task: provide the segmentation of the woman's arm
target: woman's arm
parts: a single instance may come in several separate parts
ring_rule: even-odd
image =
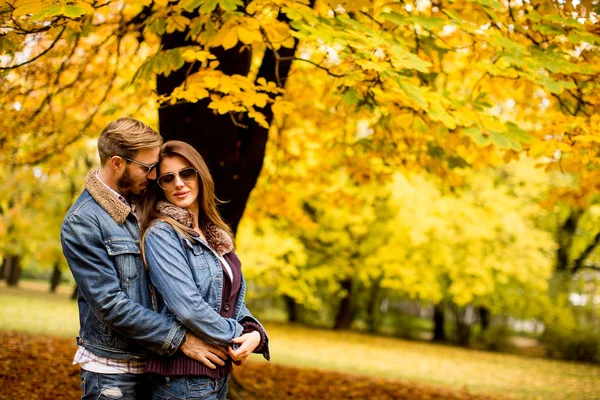
[[[161,295],[167,306],[180,322],[193,333],[207,342],[220,346],[231,346],[233,338],[240,336],[243,330],[242,325],[232,318],[223,318],[204,301],[195,283],[182,243],[173,228],[165,222],[159,222],[149,228],[146,233],[144,246],[146,258],[152,283]]]

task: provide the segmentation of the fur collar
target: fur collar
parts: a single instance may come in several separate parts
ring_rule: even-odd
[[[90,170],[85,179],[84,186],[96,202],[119,224],[123,224],[131,211],[131,207],[123,202],[115,196],[97,176],[99,169],[98,167]]]
[[[221,256],[234,250],[234,245],[232,239],[226,231],[216,225],[210,223],[206,223],[201,228],[202,231],[207,240],[209,245]],[[157,203],[156,208],[159,213],[163,215],[171,218],[189,228],[193,231],[189,233],[194,236],[198,236],[193,229],[195,221],[195,216],[191,211],[181,208],[165,201],[161,201]]]

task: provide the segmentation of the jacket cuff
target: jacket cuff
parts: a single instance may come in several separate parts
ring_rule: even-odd
[[[253,331],[255,331],[259,332],[261,339],[259,345],[255,348],[253,352],[256,353],[262,353],[266,340],[266,334],[263,329],[259,324],[250,321],[246,321],[242,323],[243,329],[244,327],[242,334],[249,333]]]
[[[184,327],[180,325],[179,328],[175,334],[171,343],[171,346],[169,346],[169,351],[167,355],[173,355],[179,348],[183,343],[185,338],[186,332],[187,332],[185,328]]]

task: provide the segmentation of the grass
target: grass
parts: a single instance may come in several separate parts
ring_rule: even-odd
[[[335,332],[277,323],[267,323],[266,327],[269,333],[272,361],[285,365],[316,368],[405,380],[449,387],[461,388],[465,387],[472,391],[510,395],[516,398],[539,399],[600,399],[600,366],[486,352],[420,342],[416,342],[349,332]],[[0,325],[3,329],[74,337],[78,330],[77,303],[69,300],[70,289],[66,288],[55,294],[46,293],[46,286],[25,281],[22,288],[7,288],[0,285]],[[253,356],[254,361],[259,361],[259,356]]]

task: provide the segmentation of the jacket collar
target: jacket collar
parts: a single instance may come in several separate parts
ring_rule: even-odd
[[[202,231],[207,240],[208,244],[221,256],[234,250],[234,246],[233,241],[226,231],[214,224],[210,223],[205,223],[201,228]],[[193,230],[195,222],[195,217],[192,212],[174,205],[166,201],[159,201],[156,206],[157,211],[163,215],[171,218],[190,229],[190,233],[193,237],[198,235]]]
[[[85,179],[84,186],[97,203],[119,224],[123,224],[131,211],[131,207],[123,202],[99,179],[97,175],[99,168],[95,168],[90,170]]]

